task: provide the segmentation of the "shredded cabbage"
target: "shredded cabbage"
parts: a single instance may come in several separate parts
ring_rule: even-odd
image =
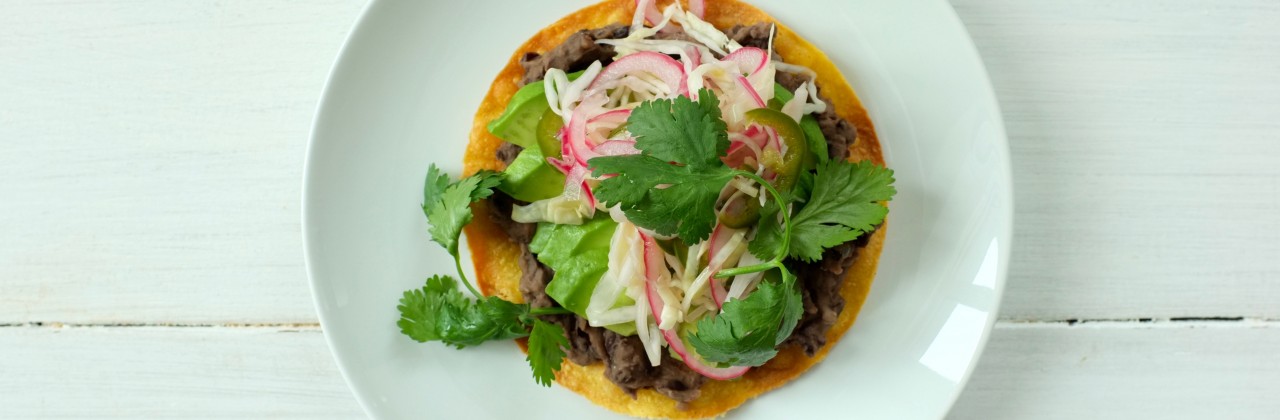
[[[590,205],[583,198],[571,199],[562,195],[538,201],[523,206],[519,205],[513,206],[512,215],[512,220],[521,223],[532,223],[549,222],[559,224],[581,225],[591,213]]]

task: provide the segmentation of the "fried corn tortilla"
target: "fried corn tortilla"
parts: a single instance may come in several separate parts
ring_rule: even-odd
[[[639,390],[634,399],[606,378],[601,362],[582,367],[566,360],[556,376],[559,384],[584,396],[595,403],[620,413],[640,417],[701,418],[718,416],[752,398],[786,383],[821,361],[830,349],[854,322],[874,277],[887,225],[876,230],[849,269],[841,290],[846,305],[835,325],[827,332],[827,343],[811,358],[795,345],[783,348],[777,357],[736,380],[706,382],[698,398],[681,409],[677,402],[648,389]],[[817,83],[829,105],[835,107],[835,113],[857,128],[857,141],[851,146],[850,161],[870,160],[882,166],[884,162],[873,125],[852,89],[835,66],[823,52],[759,9],[737,0],[708,0],[704,19],[722,30],[735,26],[768,22],[778,24],[774,47],[784,62],[807,67],[817,72]],[[464,174],[471,174],[482,169],[503,170],[505,165],[494,156],[502,140],[487,131],[486,125],[503,113],[510,99],[518,89],[524,70],[519,63],[519,57],[527,51],[550,51],[576,31],[602,27],[616,23],[629,24],[635,8],[633,0],[606,0],[573,13],[538,32],[514,52],[506,65],[496,77],[475,116],[464,160]],[[484,293],[515,302],[524,302],[518,288],[521,273],[519,266],[520,248],[489,217],[479,216],[465,230],[475,265],[477,282]],[[474,204],[476,215],[488,215],[487,201]],[[665,7],[671,1],[659,1],[659,8]]]

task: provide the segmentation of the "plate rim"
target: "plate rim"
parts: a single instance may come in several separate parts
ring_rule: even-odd
[[[350,356],[344,356],[327,326],[332,325],[332,312],[323,310],[315,270],[314,255],[318,253],[317,246],[310,233],[312,200],[313,176],[317,138],[323,118],[332,106],[328,104],[335,88],[335,78],[343,68],[351,65],[344,58],[348,56],[358,35],[366,29],[374,7],[380,0],[370,0],[362,8],[350,24],[351,31],[344,39],[330,66],[316,104],[304,154],[301,196],[301,237],[303,244],[303,259],[313,306],[320,324],[322,335],[331,356],[349,392],[356,400],[367,418],[376,418],[371,406],[361,393],[356,390],[349,367],[342,361]]]
[[[968,28],[960,18],[952,4],[946,0],[932,0],[941,3],[946,12],[948,18],[964,35],[962,41],[966,54],[974,58],[981,81],[986,104],[993,110],[994,125],[997,147],[1000,181],[1004,186],[1002,193],[1008,198],[1008,206],[1001,216],[1003,221],[998,236],[1000,243],[996,274],[993,290],[994,296],[989,314],[970,361],[950,398],[943,413],[943,418],[951,412],[959,398],[968,387],[968,383],[986,351],[991,336],[998,321],[1004,293],[1007,282],[1011,251],[1013,247],[1013,236],[1016,199],[1014,192],[1008,136],[1001,107],[984,60],[978,49]]]

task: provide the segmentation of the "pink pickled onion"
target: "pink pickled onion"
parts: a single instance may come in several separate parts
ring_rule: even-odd
[[[578,166],[587,166],[587,160],[599,156],[592,151],[592,145],[588,144],[587,139],[587,123],[589,119],[587,112],[588,107],[581,103],[573,112],[570,118],[570,121],[563,133],[562,142],[562,154],[567,158],[571,157],[576,161]]]
[[[737,79],[738,83],[745,91],[749,93],[749,96],[759,109],[767,106],[753,86],[744,76],[739,76]]]
[[[585,181],[588,171],[585,166],[578,165],[574,165],[566,175],[563,195],[568,199],[578,199],[583,190],[587,188]]]
[[[725,227],[723,224],[717,224],[712,234],[709,239],[708,261],[714,261],[717,254],[723,251],[723,247],[727,244],[729,237],[736,233],[733,229]],[[719,310],[722,308],[726,295],[726,291],[714,275],[721,269],[718,264],[711,267],[712,275],[709,279],[709,287],[713,301]]]
[[[697,93],[688,91],[687,78],[687,74],[702,64],[701,58],[702,60],[701,54],[697,47],[690,45],[684,48],[682,56],[682,59],[686,61],[687,66],[684,68],[686,75],[685,79],[683,79],[680,88],[681,95],[696,100],[694,96]]]
[[[745,366],[734,366],[727,368],[720,368],[704,364],[699,357],[688,350],[675,328],[660,330],[672,350],[679,354],[686,365],[696,372],[711,379],[722,380],[727,380],[739,377],[746,373],[750,368]],[[652,314],[656,323],[661,324],[661,311],[665,304],[661,296],[657,293],[655,288],[662,266],[662,252],[652,237],[641,232],[644,254],[646,282],[646,294]]]
[[[662,21],[664,15],[657,9],[656,0],[636,0],[635,4],[638,9],[642,7],[644,8],[645,21],[651,25],[655,25]]]
[[[635,146],[635,140],[609,140],[595,147],[594,152],[602,156],[610,156],[633,155],[641,153]]]
[[[780,153],[785,152],[782,149],[783,145],[777,132],[774,128],[770,127],[764,127],[764,132],[766,133],[768,141],[765,144],[766,147],[771,146]]]
[[[672,350],[679,354],[686,365],[696,372],[711,379],[720,380],[728,380],[740,377],[746,373],[751,367],[746,366],[732,366],[725,368],[716,367],[705,364],[698,355],[691,353],[684,345],[683,340],[673,328],[672,330],[660,330]]]
[[[655,287],[662,265],[661,251],[652,237],[641,232],[639,235],[643,242],[643,254],[644,268],[646,280],[646,293],[651,312],[657,324],[661,324],[661,313],[665,303],[662,297],[656,292]]]
[[[683,67],[679,62],[667,55],[650,51],[642,51],[621,58],[604,68],[588,88],[588,92],[612,88],[614,82],[629,74],[645,72],[652,74],[662,80],[672,94],[681,94],[684,90],[686,76]]]
[[[694,46],[690,45],[685,48],[685,53],[687,57],[689,57],[692,67],[695,68],[699,67],[701,64],[701,55],[699,50]]]
[[[631,109],[617,109],[600,114],[592,117],[587,120],[588,123],[611,123],[615,125],[620,125],[621,123],[626,122],[631,113]]]
[[[596,209],[598,203],[591,188],[584,180],[581,184],[581,190],[585,195],[589,204],[586,217],[587,219],[594,217]]]
[[[757,162],[762,156],[763,148],[769,141],[767,134],[761,129],[759,125],[753,124],[747,127],[743,132],[729,132],[730,146],[725,157],[721,159],[727,165],[734,168],[738,168],[745,162],[747,157],[753,157]]]
[[[732,141],[732,139],[725,156],[720,159],[730,168],[737,168],[744,164],[747,157],[750,152],[749,148],[745,147],[745,142],[741,141]]]

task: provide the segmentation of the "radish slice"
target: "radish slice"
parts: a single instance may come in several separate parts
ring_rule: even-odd
[[[720,368],[708,365],[702,362],[700,358],[685,347],[684,342],[675,328],[660,330],[669,347],[679,355],[686,365],[696,372],[711,379],[726,380],[742,377],[751,367],[741,366],[735,366],[727,368]],[[661,324],[661,317],[662,309],[665,305],[663,299],[656,291],[656,285],[663,262],[661,257],[662,252],[652,237],[643,233],[639,233],[643,243],[645,266],[646,292],[646,299],[656,324]]]
[[[691,12],[700,19],[705,19],[705,4],[704,0],[689,0],[689,11]]]
[[[658,77],[666,86],[669,94],[679,94],[684,83],[686,76],[683,67],[679,62],[667,55],[650,51],[643,51],[622,57],[605,68],[589,86],[586,96],[590,96],[590,91],[598,91],[612,88],[623,77],[630,74],[646,72]]]
[[[744,72],[747,75],[754,75],[763,69],[769,61],[769,54],[764,50],[753,47],[744,47],[723,57],[721,61],[725,61],[737,63],[740,71]]]

